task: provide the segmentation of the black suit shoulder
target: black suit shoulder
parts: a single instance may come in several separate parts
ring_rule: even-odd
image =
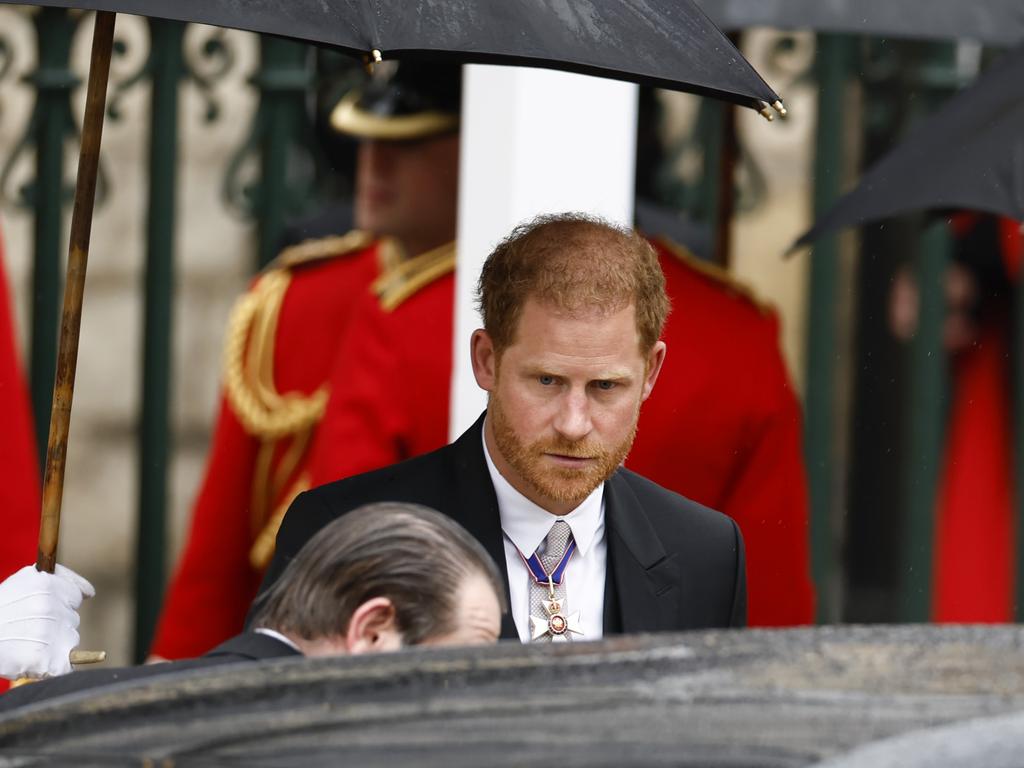
[[[203,656],[191,659],[138,666],[74,671],[68,674],[27,684],[0,695],[0,714],[5,714],[17,708],[67,695],[89,691],[111,685],[163,676],[174,673],[206,668],[220,665],[254,661],[285,656],[298,655],[297,651],[276,639],[256,633],[246,632],[232,638]]]
[[[652,523],[663,534],[682,530],[679,523],[685,519],[687,536],[696,534],[709,537],[711,543],[720,543],[730,548],[735,548],[738,527],[733,519],[722,513],[670,490],[626,468],[620,468],[615,475],[626,483],[640,502]]]
[[[455,469],[450,446],[446,446],[433,452],[376,470],[316,487],[297,496],[288,509],[277,536],[275,553],[260,589],[261,594],[281,575],[287,565],[314,534],[337,517],[365,504],[388,501],[419,503],[438,509],[449,507],[448,497],[452,473]]]
[[[714,615],[714,620],[702,622],[703,626],[741,627],[746,624],[746,576],[745,555],[742,535],[736,522],[726,515],[674,492],[628,469],[620,468],[613,477],[614,481],[624,484],[632,493],[664,548],[667,557],[675,559],[683,574],[680,585],[683,592],[682,605],[692,607],[707,603],[707,615]],[[685,623],[678,628],[692,628]]]

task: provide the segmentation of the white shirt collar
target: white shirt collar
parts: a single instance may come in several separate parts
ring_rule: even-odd
[[[301,653],[300,648],[289,638],[277,631],[269,628],[259,627],[252,630],[255,633],[268,636],[281,642],[298,652]]]
[[[569,524],[580,556],[585,556],[604,524],[603,482],[580,505],[566,515],[557,517],[530,500],[512,486],[498,470],[492,459],[482,430],[483,450],[488,469],[497,498],[502,528],[505,534],[525,557],[529,557],[547,536],[555,520],[561,519]]]

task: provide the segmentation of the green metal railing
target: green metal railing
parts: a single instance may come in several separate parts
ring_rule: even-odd
[[[943,221],[929,226],[920,241],[920,250],[915,264],[920,302],[917,330],[910,348],[904,431],[907,436],[906,462],[902,495],[904,516],[901,598],[901,620],[925,623],[930,618],[932,588],[935,506],[945,426],[947,379],[947,363],[942,341],[942,330],[946,310],[943,286],[950,255],[950,236]]]
[[[148,156],[149,175],[147,217],[141,422],[139,436],[139,523],[136,546],[136,605],[134,655],[137,662],[145,659],[161,605],[166,569],[166,531],[168,459],[171,436],[168,416],[172,375],[171,357],[173,320],[172,309],[175,278],[174,270],[179,114],[179,86],[185,74],[182,46],[185,27],[182,23],[150,19],[151,48],[148,66],[151,77],[151,129]]]
[[[811,531],[812,572],[817,591],[817,617],[820,622],[839,621],[839,563],[838,544],[840,537],[836,520],[837,500],[836,411],[837,321],[839,262],[839,245],[835,235],[820,239],[814,246],[810,262],[806,377],[804,445],[809,485]],[[853,40],[842,36],[819,35],[816,64],[818,85],[817,124],[815,133],[814,186],[814,215],[825,211],[839,196],[842,184],[843,150],[845,137],[846,87],[852,75]]]
[[[77,23],[66,10],[44,9],[34,16],[39,56],[37,69],[25,79],[35,87],[37,97],[30,128],[36,150],[36,176],[27,198],[36,213],[34,228],[34,257],[29,374],[40,467],[44,465],[50,417],[50,406],[55,373],[59,316],[62,291],[64,246],[63,239],[66,196],[64,157],[65,140],[75,132],[70,101],[71,92],[81,81],[70,70],[69,61],[71,42]]]

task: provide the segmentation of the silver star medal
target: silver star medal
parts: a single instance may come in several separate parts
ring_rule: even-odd
[[[562,601],[555,598],[553,581],[549,581],[550,600],[541,601],[549,616],[543,618],[530,615],[531,640],[535,641],[546,634],[550,634],[552,642],[570,642],[573,634],[583,635],[581,624],[581,612],[577,611],[567,617],[563,611]]]

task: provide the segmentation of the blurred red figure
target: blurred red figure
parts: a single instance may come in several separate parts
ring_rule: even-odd
[[[202,484],[194,506],[188,539],[166,597],[151,653],[173,660],[200,655],[239,630],[262,577],[262,567],[252,566],[253,549],[268,518],[301,491],[301,467],[310,437],[323,411],[327,393],[321,389],[334,356],[338,336],[346,333],[352,305],[378,274],[379,243],[357,232],[346,236],[305,243],[288,250],[256,280],[248,293],[236,304],[227,341],[224,389]]]
[[[236,304],[227,336],[223,396],[203,483],[194,506],[187,544],[166,596],[151,654],[174,659],[198,656],[239,632],[271,556],[279,520],[296,494],[309,487],[309,447],[337,383],[329,381],[331,369],[337,365],[339,382],[361,370],[363,360],[348,357],[343,344],[357,309],[365,300],[390,306],[453,268],[455,220],[461,71],[457,65],[437,64],[412,68],[377,67],[373,78],[344,97],[333,110],[330,124],[340,134],[360,138],[354,211],[358,232],[306,242],[285,250]]]
[[[40,483],[29,398],[20,367],[8,285],[5,274],[2,236],[0,236],[0,422],[3,426],[3,437],[0,441],[0,465],[4,478],[0,485],[0,507],[3,511],[3,534],[0,538],[0,572],[4,578],[27,564],[34,562],[37,552],[40,511]],[[8,683],[0,679],[0,691],[6,690]]]
[[[6,478],[0,484],[0,507],[4,513],[3,536],[0,536],[0,570],[5,577],[36,558],[40,509],[40,484],[29,398],[20,367],[7,282],[3,266],[3,246],[0,238],[0,422],[4,425],[3,438],[0,442],[0,465]]]
[[[743,532],[748,562],[748,624],[758,626],[793,625],[814,621],[814,592],[809,572],[808,501],[801,445],[801,413],[778,350],[777,317],[727,276],[667,242],[655,241],[673,305],[663,336],[669,351],[655,392],[642,409],[636,441],[626,463],[629,468],[666,487],[734,517]],[[447,274],[406,298],[400,306],[388,308],[369,298],[357,312],[341,360],[365,363],[336,369],[331,385],[332,396],[308,463],[313,486],[392,464],[447,443],[452,347],[453,276]]]
[[[969,290],[948,290],[947,347],[952,354],[952,393],[942,471],[937,491],[932,616],[938,622],[1014,622],[1016,546],[1012,464],[1013,451],[1010,343],[1012,285],[1018,280],[1023,252],[1020,222],[967,213],[953,220],[959,259],[970,271]]]

